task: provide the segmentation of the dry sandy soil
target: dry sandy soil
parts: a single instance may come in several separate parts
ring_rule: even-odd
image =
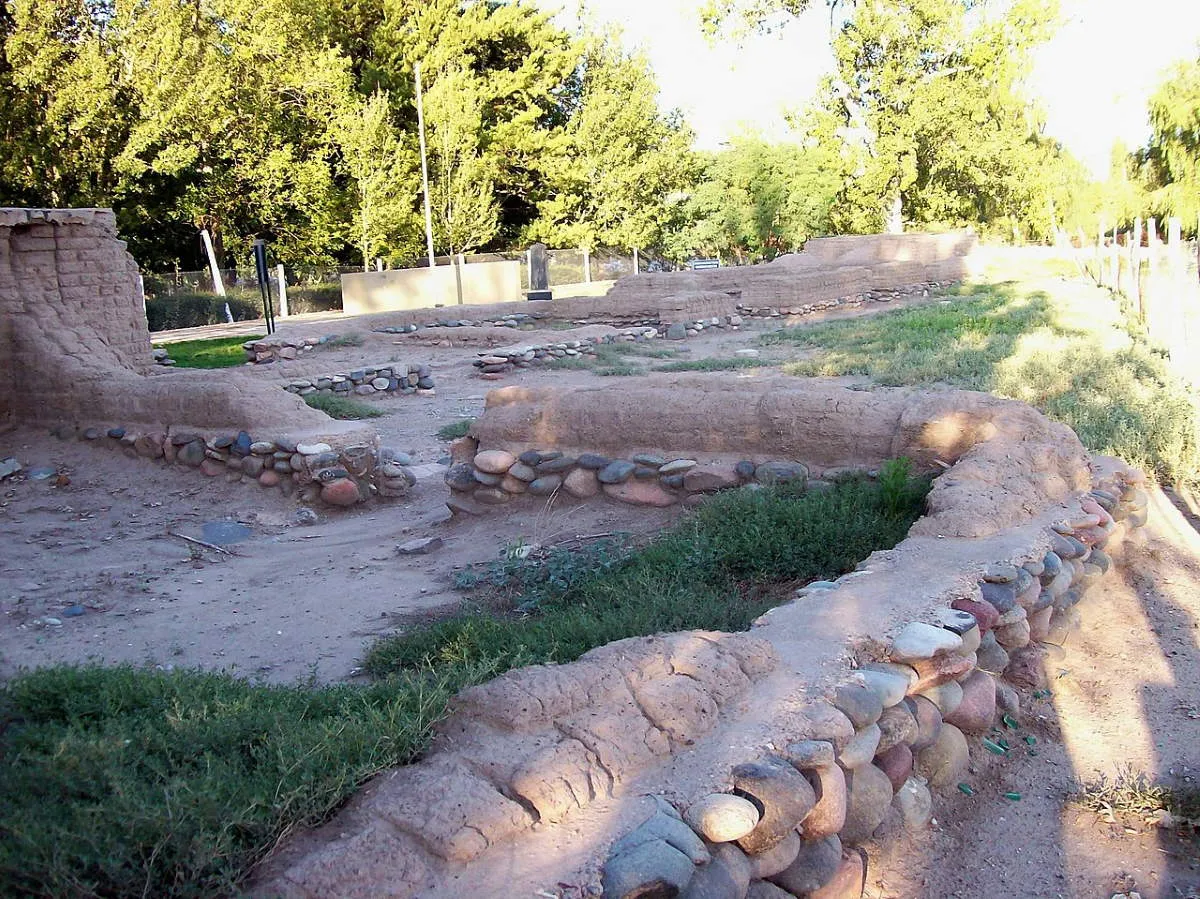
[[[411,500],[341,513],[322,510],[317,524],[296,524],[296,503],[275,492],[212,480],[27,430],[0,435],[0,458],[15,454],[26,468],[54,466],[70,483],[14,478],[0,484],[0,678],[26,666],[93,660],[218,668],[279,683],[311,676],[323,681],[351,678],[366,645],[413,618],[455,605],[454,571],[469,563],[493,559],[518,537],[548,544],[574,535],[623,530],[653,532],[680,513],[633,510],[603,501],[558,509],[524,508],[493,519],[448,522],[439,466],[446,449],[434,434],[441,425],[479,413],[490,384],[469,376],[476,349],[391,347],[393,337],[375,335],[366,347],[323,356],[330,369],[391,359],[426,361],[434,367],[438,395],[376,400],[389,415],[374,422],[385,444],[414,453],[422,476]],[[1137,891],[1143,898],[1200,897],[1200,851],[1195,840],[1136,820],[1112,824],[1066,799],[1078,782],[1129,765],[1161,782],[1195,786],[1200,763],[1200,537],[1162,495],[1156,495],[1149,528],[1126,546],[1125,568],[1088,594],[1083,628],[1047,662],[1051,697],[1038,702],[1020,730],[1037,738],[1036,755],[980,759],[970,777],[976,796],[953,793],[938,800],[936,825],[926,834],[901,836],[873,849],[867,896],[876,899],[961,896],[1106,897]],[[193,550],[169,532],[201,537],[203,523],[222,519],[243,522],[252,533],[229,557]],[[736,333],[706,334],[687,342],[687,358],[730,356],[758,334],[755,326]],[[535,385],[595,382],[591,372],[527,370],[505,382]],[[446,546],[431,555],[399,557],[395,544],[425,534],[442,536]],[[1019,803],[1001,798],[1009,790],[1022,794]],[[712,377],[756,377],[752,370]],[[83,615],[63,615],[78,604]]]

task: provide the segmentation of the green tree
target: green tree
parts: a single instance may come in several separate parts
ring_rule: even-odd
[[[1160,216],[1177,216],[1182,220],[1184,228],[1189,231],[1197,227],[1197,218],[1200,214],[1200,53],[1195,60],[1182,61],[1172,66],[1149,100],[1149,116],[1152,130],[1148,145],[1139,155],[1147,185],[1150,189],[1152,206]]]
[[[365,270],[369,269],[371,259],[383,254],[402,257],[416,255],[420,245],[420,223],[414,211],[415,197],[420,188],[416,155],[397,131],[392,122],[389,98],[382,90],[343,114],[337,130],[337,139],[346,170],[351,180],[351,202],[353,218],[350,228]]]
[[[580,65],[578,101],[561,133],[551,143],[551,154],[544,163],[551,196],[538,204],[539,218],[527,229],[527,237],[562,246],[652,247],[659,246],[679,215],[678,205],[697,174],[697,160],[691,150],[693,134],[677,113],[662,114],[657,106],[658,86],[644,56],[619,51],[613,38],[593,40]]]
[[[484,121],[483,92],[476,77],[460,67],[443,72],[426,96],[426,120],[429,124],[429,147],[435,244],[451,254],[470,251],[490,242],[499,229],[498,208],[495,195],[498,163],[488,146],[488,135]]]
[[[1064,179],[1074,187],[1082,170],[1057,143],[1045,137],[1041,114],[1027,98],[1024,84],[1033,48],[1050,36],[1058,19],[1055,0],[1016,0],[1002,5],[963,0],[893,0],[889,2],[830,3],[844,17],[833,41],[836,71],[823,85],[820,101],[805,123],[819,144],[839,147],[839,170],[843,185],[832,215],[833,228],[840,231],[865,232],[901,228],[905,220],[924,227],[978,226],[1045,237],[1062,211],[1055,195]],[[718,0],[709,7],[709,20],[715,27],[731,20],[767,28],[809,5],[791,0]]]
[[[831,204],[841,186],[835,148],[813,144],[771,143],[758,138],[740,138],[720,153],[704,154],[704,171],[684,205],[683,213],[688,224],[671,239],[671,253],[680,259],[695,252],[731,256],[743,263],[770,259],[795,249],[811,236],[828,233]]]

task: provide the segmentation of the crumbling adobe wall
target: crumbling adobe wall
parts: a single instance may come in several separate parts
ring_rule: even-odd
[[[202,372],[165,371],[153,365],[136,264],[117,236],[114,213],[107,209],[4,209],[0,216],[0,426],[19,423],[178,426],[207,430],[248,428],[295,435],[322,433],[334,436],[338,427],[294,396],[232,372],[216,383]]]
[[[881,288],[892,288],[925,282],[960,280],[969,273],[968,259],[978,243],[975,235],[966,231],[944,234],[865,235],[810,239],[800,253],[785,255],[765,265],[735,267],[679,273],[641,274],[620,279],[605,299],[615,304],[648,306],[679,294],[726,294],[735,298],[742,310],[787,307],[824,301]]]
[[[984,742],[1000,714],[1021,717],[1021,692],[1040,686],[1044,641],[1060,642],[1077,624],[1083,595],[1111,569],[1122,534],[1146,523],[1147,503],[1139,474],[1115,460],[1088,458],[1076,437],[1020,404],[950,390],[924,400],[907,391],[855,391],[818,384],[788,396],[751,395],[715,412],[679,386],[642,391],[626,413],[609,406],[597,423],[581,413],[598,395],[511,389],[499,392],[475,430],[485,453],[556,439],[559,446],[605,449],[670,440],[673,409],[686,409],[712,432],[697,448],[725,450],[739,428],[783,454],[855,452],[861,461],[901,452],[953,464],[935,486],[930,511],[893,550],[874,553],[851,574],[803,588],[796,600],[770,610],[745,634],[691,632],[627,639],[592,650],[573,663],[522,668],[458,694],[426,759],[379,777],[324,829],[292,839],[261,871],[252,895],[309,899],[324,896],[458,897],[467,894],[523,897],[564,888],[573,895],[614,897],[848,897],[862,895],[866,842],[874,836],[928,825],[938,791],[954,789],[969,765],[1004,747]]]

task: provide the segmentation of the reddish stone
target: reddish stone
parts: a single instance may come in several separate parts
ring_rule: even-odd
[[[1054,611],[1051,605],[1031,614],[1027,618],[1030,629],[1030,637],[1031,643],[1039,643],[1045,641],[1049,631],[1050,621]]]
[[[199,466],[199,470],[208,477],[215,477],[224,474],[228,471],[225,465],[214,460],[210,459],[204,459]]]
[[[1000,613],[990,604],[980,599],[966,598],[961,598],[952,602],[952,608],[967,612],[973,615],[977,620],[981,633],[991,630],[995,625]]]
[[[897,792],[912,773],[914,761],[912,751],[907,743],[899,743],[875,757],[874,764],[887,775],[892,784],[893,792]]]
[[[946,723],[952,724],[966,733],[980,734],[986,732],[993,724],[996,712],[996,691],[995,682],[991,676],[985,672],[977,670],[961,682],[963,693],[963,700],[953,712],[945,717]]]
[[[905,702],[917,723],[918,730],[916,738],[911,741],[911,746],[914,751],[922,749],[932,744],[937,738],[942,726],[942,718],[940,710],[933,702],[922,696],[912,696],[907,698]]]
[[[662,507],[670,506],[677,501],[677,497],[665,490],[655,482],[632,480],[621,484],[607,484],[603,486],[603,490],[606,495],[623,502],[638,505]]]
[[[970,672],[974,665],[974,658],[947,652],[939,652],[931,658],[914,661],[911,666],[918,672],[918,681],[910,687],[910,692],[917,692],[955,680]]]
[[[865,854],[860,850],[846,850],[843,854],[843,859],[834,877],[822,887],[807,894],[810,899],[861,899],[865,886],[866,867]]]
[[[280,476],[274,471],[268,470],[262,472],[258,478],[258,482],[264,487],[272,487],[277,486],[280,482]]]
[[[328,504],[345,507],[353,506],[362,500],[358,486],[353,480],[346,478],[340,478],[329,482],[321,488],[321,500]]]
[[[1031,688],[1039,688],[1045,684],[1046,679],[1043,667],[1043,659],[1045,651],[1040,647],[1031,645],[1013,651],[1010,655],[1010,661],[1004,672],[1004,679],[1017,686]]]

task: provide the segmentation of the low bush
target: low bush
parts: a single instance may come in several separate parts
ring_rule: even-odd
[[[306,404],[313,408],[323,412],[331,418],[339,420],[361,420],[382,417],[384,412],[364,402],[341,396],[326,394],[310,394],[303,397]]]
[[[256,320],[262,318],[261,301],[258,294],[239,290],[231,290],[228,296],[222,297],[208,293],[180,293],[147,297],[146,310],[149,330],[153,332],[218,324],[226,322],[225,307],[227,303],[234,321]]]

